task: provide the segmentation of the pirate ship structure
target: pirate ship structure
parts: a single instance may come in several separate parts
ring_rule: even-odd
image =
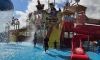
[[[45,11],[43,8],[44,8],[44,5],[40,3],[40,1],[38,0],[38,5],[35,6],[37,7],[37,11],[36,11],[33,13],[35,17],[34,23],[36,27],[36,31],[38,35],[38,39],[40,43],[40,41],[43,41],[44,38],[45,38],[46,34],[48,37],[51,37],[51,42],[50,43],[53,43],[54,41],[53,40],[57,40],[58,44],[59,42],[58,41],[60,39],[58,38],[59,34],[54,35],[55,36],[55,38],[52,37],[53,34],[53,28],[55,32],[59,33],[58,29],[59,30],[59,24],[61,19],[61,10],[59,9],[59,11],[58,11],[55,9],[55,7],[53,3],[51,3],[49,4],[50,9],[46,9]],[[40,36],[39,35],[40,34]],[[56,36],[56,35],[58,35]],[[57,38],[55,39],[55,38]],[[57,30],[57,31],[56,30]],[[52,35],[51,35],[52,34]],[[51,44],[50,44],[51,45]]]
[[[41,4],[39,0],[38,0],[37,11],[36,11],[33,13],[35,17],[34,23],[37,29],[36,32],[39,39],[38,40],[39,42],[43,42],[44,37],[47,36],[49,37],[49,46],[50,48],[54,47],[55,44],[54,44],[56,41],[57,48],[62,48],[60,49],[67,48],[72,48],[71,60],[89,60],[89,59],[88,55],[84,52],[82,52],[83,51],[85,50],[86,51],[89,49],[86,49],[90,47],[89,43],[92,42],[96,41],[100,39],[100,26],[95,24],[98,24],[100,23],[97,22],[94,23],[94,24],[89,24],[94,22],[90,22],[90,20],[92,21],[96,19],[91,19],[86,16],[86,11],[87,7],[82,5],[78,4],[80,0],[75,0],[75,3],[74,4],[70,4],[70,2],[66,2],[65,6],[64,7],[63,11],[62,12],[60,8],[59,11],[56,10],[54,6],[56,5],[53,3],[51,3],[48,5],[50,8],[46,10],[43,10],[44,6],[44,4]],[[76,51],[77,47],[78,47],[80,51],[81,50],[82,53],[83,54],[79,53],[78,55],[77,49]],[[83,50],[83,46],[83,45],[87,45],[84,48]],[[87,44],[82,43],[84,42],[87,42]],[[98,21],[100,21],[99,19]]]
[[[71,58],[72,60],[79,59],[83,59],[88,60],[88,56],[84,53],[85,54],[80,56],[82,57],[78,58],[80,55],[75,54],[74,51],[77,47],[82,48],[83,48],[82,44],[84,41],[88,42],[87,46],[84,48],[87,50],[86,48],[89,48],[89,45],[90,41],[95,41],[100,39],[100,28],[99,24],[98,26],[96,25],[90,24],[88,23],[93,23],[89,20],[93,21],[93,19],[89,19],[86,15],[85,13],[87,8],[86,6],[81,6],[83,5],[78,4],[79,0],[74,0],[77,1],[73,4],[70,3],[72,2],[66,2],[65,6],[64,7],[62,12],[60,8],[58,11],[57,11],[55,7],[55,1],[54,3],[50,3],[48,4],[49,8],[45,10],[44,11],[44,7],[45,5],[40,3],[40,1],[39,0],[37,1],[38,5],[36,5],[37,11],[36,11],[29,13],[27,21],[28,23],[27,27],[19,29],[19,23],[17,23],[17,24],[12,21],[12,25],[14,26],[14,30],[9,30],[8,32],[10,36],[9,36],[11,40],[20,41],[25,40],[26,38],[31,36],[30,32],[31,33],[32,31],[31,30],[34,23],[36,30],[37,31],[35,31],[37,35],[36,35],[38,39],[37,38],[38,43],[43,43],[43,38],[44,40],[45,36],[48,36],[49,38],[49,47],[51,48],[55,46],[53,45],[57,45],[57,48],[63,49],[64,48],[72,48],[72,53]],[[100,23],[95,22],[98,24]],[[57,42],[56,43],[56,44],[53,43]],[[30,34],[27,34],[28,33]]]
[[[95,25],[100,23],[95,22],[96,24],[89,24],[93,22],[90,22],[90,20],[92,21],[95,19],[91,19],[87,17],[85,13],[87,8],[88,7],[78,4],[79,0],[74,0],[77,1],[73,4],[69,4],[72,2],[66,2],[65,6],[64,7],[62,12],[60,8],[57,12],[55,5],[54,3],[50,3],[48,4],[49,8],[45,10],[44,11],[44,7],[45,5],[40,3],[40,1],[39,0],[37,1],[38,5],[36,5],[37,11],[36,11],[29,13],[28,18],[28,26],[25,28],[20,29],[10,30],[11,35],[15,36],[17,40],[19,40],[27,37],[27,32],[30,32],[31,34],[31,28],[34,23],[36,29],[35,31],[37,38],[38,43],[43,43],[43,38],[44,40],[45,36],[48,36],[49,38],[49,46],[50,48],[54,47],[54,45],[57,45],[57,48],[63,49],[64,48],[70,48],[72,52],[71,56],[71,60],[89,60],[89,59],[88,55],[84,52],[84,50],[86,51],[88,50],[90,46],[89,43],[92,42],[96,41],[100,39],[100,25]],[[87,42],[86,46],[83,46],[85,41],[86,42]],[[81,53],[78,51],[81,50]],[[22,36],[23,36],[25,37],[22,38]],[[17,38],[19,38],[20,36],[20,39]],[[56,44],[55,43],[56,41]]]
[[[57,42],[57,47],[64,48],[72,47],[71,46],[71,42],[74,35],[79,34],[83,34],[83,30],[86,28],[92,27],[90,29],[91,32],[93,27],[94,29],[94,27],[99,29],[99,26],[93,25],[87,25],[90,23],[93,23],[88,21],[92,20],[92,21],[95,19],[89,19],[86,15],[85,13],[87,8],[88,7],[78,4],[79,0],[75,0],[77,1],[73,4],[70,3],[72,2],[66,2],[65,6],[64,7],[62,12],[60,8],[58,11],[57,11],[55,7],[55,3],[54,5],[55,1],[54,3],[50,3],[48,4],[49,8],[45,10],[44,11],[44,7],[45,5],[40,3],[40,1],[38,0],[38,5],[36,5],[37,9],[38,10],[31,13],[35,16],[34,23],[36,27],[36,34],[37,32],[39,42],[43,42],[44,37],[47,35],[49,38],[49,47],[53,47],[54,46],[54,42]],[[96,29],[94,33],[96,33],[96,30],[99,31]],[[82,31],[78,31],[81,29],[82,29]],[[90,30],[88,29],[86,30],[84,31],[86,31]],[[87,34],[86,35],[89,33],[87,32],[86,32]],[[97,21],[96,23],[98,24]],[[86,24],[87,22],[88,24]]]
[[[55,7],[55,2],[53,3],[49,3],[48,1],[48,6],[49,8],[45,10],[44,11],[44,7],[45,5],[40,3],[40,1],[39,0],[37,1],[38,5],[36,5],[37,11],[36,11],[29,13],[27,21],[28,23],[26,27],[20,29],[15,27],[14,30],[11,30],[8,32],[11,38],[9,39],[15,39],[15,41],[19,40],[21,40],[19,41],[24,40],[24,38],[31,36],[32,28],[33,24],[35,25],[36,31],[35,31],[37,35],[38,38],[37,39],[39,43],[43,43],[43,38],[44,40],[45,36],[48,36],[49,38],[49,47],[54,47],[54,42],[56,42],[57,47],[60,48],[71,48],[71,44],[73,36],[76,35],[81,34],[88,35],[90,40],[94,40],[94,41],[98,39],[99,39],[100,33],[100,27],[96,25],[97,24],[100,24],[97,22],[95,22],[96,24],[95,25],[91,24],[88,23],[93,23],[89,20],[94,21],[94,19],[91,19],[87,17],[85,13],[87,8],[88,7],[78,4],[79,0],[74,0],[77,1],[73,4],[70,2],[66,2],[65,6],[64,7],[62,12],[60,8],[59,8],[58,12]],[[11,24],[14,26],[16,26],[16,24]],[[16,38],[12,38],[12,36],[14,37]],[[99,21],[98,19],[97,21]],[[86,24],[87,23],[89,24]],[[19,38],[20,36],[20,39]]]
[[[20,27],[20,23],[19,19],[18,19],[14,17],[13,17],[11,22],[7,23],[7,26],[5,28],[5,32],[7,33],[8,37],[6,38],[10,41],[8,42],[21,42],[26,40],[30,38],[31,37],[32,27],[31,28],[32,23],[31,22],[30,24],[31,20],[29,22],[29,19],[25,20],[27,21],[27,25],[24,27]]]

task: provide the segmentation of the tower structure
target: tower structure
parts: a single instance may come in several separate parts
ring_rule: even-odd
[[[37,9],[38,10],[34,11],[34,19],[36,30],[37,33],[40,33],[38,34],[37,35],[39,39],[40,40],[42,40],[37,42],[41,42],[43,40],[44,36],[45,24],[45,20],[43,18],[45,13],[44,8],[44,4],[41,4],[40,0],[38,0],[37,3],[36,7]]]
[[[42,4],[41,5],[40,0],[37,1],[38,5],[36,5],[38,11],[45,9],[44,8],[44,4]]]

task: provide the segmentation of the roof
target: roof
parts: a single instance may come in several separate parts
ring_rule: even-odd
[[[62,13],[62,15],[70,15],[74,14],[72,11],[68,10],[64,10]]]
[[[80,5],[73,5],[75,6],[70,6],[66,9],[74,13],[76,12],[85,11],[86,11],[86,9],[87,7]]]
[[[62,13],[62,14],[67,15],[71,15],[75,13],[76,12],[86,11],[86,9],[87,7],[80,5],[74,5],[72,6],[67,6],[67,7]]]
[[[27,28],[21,28],[23,29],[11,30],[9,31],[12,32],[16,32],[14,33],[23,32],[27,31]]]

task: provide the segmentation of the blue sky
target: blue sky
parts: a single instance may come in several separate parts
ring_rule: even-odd
[[[25,21],[26,22],[25,20],[27,19],[27,15],[31,12],[34,12],[36,10],[37,0],[12,0],[14,7],[14,17],[19,18],[19,19],[22,24],[22,25],[26,25]],[[57,4],[56,8],[61,7],[59,8],[63,7],[64,4],[62,3],[65,3],[66,0],[56,0],[56,4]],[[45,4],[45,9],[47,9],[48,8],[48,0],[44,0],[40,0],[42,4]],[[53,0],[49,0],[51,2],[55,1]]]
[[[20,17],[20,14],[19,14],[15,12],[17,11],[18,13],[18,10],[21,14],[22,11],[22,13],[26,13],[26,10],[32,10],[32,8],[34,8],[33,10],[35,10],[35,7],[36,3],[37,5],[37,0],[33,0],[33,2],[33,3],[29,1],[32,1],[32,0],[12,0],[14,7],[14,16],[18,18]],[[57,6],[55,7],[59,8],[63,7],[66,0],[56,0],[56,1]],[[45,4],[45,7],[47,7],[47,4],[48,0],[40,0],[41,2],[41,3]],[[53,2],[55,0],[50,0],[50,2]],[[33,5],[34,5],[34,6],[30,6]],[[61,1],[63,2],[60,2]]]
[[[14,9],[17,10],[22,11],[26,11],[27,9],[28,4],[29,2],[28,1],[30,0],[12,0],[12,1],[14,5]],[[57,7],[61,7],[59,8],[63,7],[64,4],[61,4],[65,2],[63,2],[61,3],[57,3]],[[54,0],[50,0],[52,1]],[[63,0],[63,1],[64,1],[65,0]]]
[[[0,11],[12,10],[13,9],[13,5],[11,1],[12,0],[0,0]]]
[[[99,15],[100,16],[100,8],[99,7],[100,7],[100,0],[91,0],[91,1],[90,0],[80,0],[80,4],[84,5],[84,6],[88,7],[87,12],[86,13],[88,17],[90,17],[90,18],[99,18],[100,19]],[[35,6],[37,4],[37,0],[12,0],[13,4],[14,4],[15,13],[17,11],[18,12],[19,11],[21,13],[22,12],[22,13],[26,13],[26,11],[30,11],[31,12],[34,11],[36,9]],[[67,0],[56,0],[56,3],[57,5],[56,6],[58,8],[60,7],[60,8],[63,7],[65,2],[66,2]],[[40,0],[43,4],[46,4],[45,6],[47,7],[47,2],[48,0]],[[16,16],[20,16],[17,14],[17,15],[15,14]],[[53,0],[49,0],[49,1],[53,1]],[[95,9],[94,11],[93,9]],[[95,15],[96,17],[94,17]],[[95,12],[93,13],[93,12]],[[74,0],[73,0],[74,1]],[[30,2],[29,2],[30,1]],[[95,13],[95,14],[94,13]]]
[[[37,0],[12,0],[14,7],[14,16],[18,18],[19,18],[20,21],[22,25],[26,25],[25,24],[27,18],[27,16],[30,12],[34,12],[35,9],[36,11],[36,7],[35,7],[37,3]],[[80,0],[80,3],[78,3],[87,7],[86,13],[87,17],[96,19],[100,19],[100,0]],[[59,8],[60,6],[60,8],[64,6],[64,3],[68,0],[56,0],[56,5],[57,3],[56,8]],[[41,2],[41,3],[45,4],[45,10],[48,6],[48,0],[40,0]],[[5,15],[10,15],[8,13]],[[7,19],[5,18],[5,20],[9,20]],[[0,18],[2,21],[3,19]],[[2,13],[1,16],[3,16]],[[49,0],[52,1],[54,0]],[[0,1],[1,1],[2,0],[0,0]],[[7,0],[5,0],[5,1],[6,1]]]
[[[14,16],[16,16],[18,18],[23,15],[22,14],[28,14],[29,12],[34,12],[36,10],[37,0],[11,0],[13,2],[13,5],[14,5]],[[87,11],[86,11],[86,14],[88,17],[90,17],[90,18],[96,18],[96,19],[100,19],[100,0],[80,0],[80,4],[81,4],[87,7]],[[58,8],[62,8],[66,2],[67,0],[55,0],[56,1],[56,7],[58,9]],[[47,9],[48,6],[47,5],[48,5],[48,0],[40,0],[43,4],[45,4],[45,9]],[[54,0],[49,0],[50,1],[53,2]],[[3,1],[3,0],[0,0],[0,1]],[[7,0],[4,0],[4,1],[7,1]],[[71,0],[75,2],[74,0]],[[1,2],[2,5],[2,2]],[[95,12],[93,13],[93,12]],[[5,2],[6,3],[6,2]],[[1,5],[0,6],[1,6]],[[95,14],[94,14],[95,13]],[[94,17],[95,16],[95,17]]]
[[[14,10],[25,11],[27,9],[28,1],[29,0],[12,0],[14,6]]]
[[[14,11],[15,9],[14,14],[14,15],[17,19],[18,17],[21,23],[21,26],[25,26],[26,24],[27,17],[30,12],[34,12],[36,10],[37,0],[12,0],[12,1],[14,5]],[[80,4],[87,7],[86,13],[87,17],[96,19],[100,19],[100,0],[90,0],[92,1],[88,0],[80,0],[79,4]],[[60,6],[60,8],[64,6],[64,5],[67,0],[56,0],[56,8],[59,8]],[[45,4],[45,9],[47,9],[48,8],[48,0],[44,0],[40,0],[42,4]],[[49,0],[51,2],[55,1],[53,0]],[[74,0],[72,1],[76,2]],[[94,9],[96,10],[93,10]],[[94,18],[94,16],[95,16],[95,17]]]
[[[12,2],[14,6],[14,15],[16,18],[20,18],[20,14],[16,14],[16,10],[17,11],[25,12],[27,9],[27,7],[29,3],[28,1],[30,0],[12,0]]]

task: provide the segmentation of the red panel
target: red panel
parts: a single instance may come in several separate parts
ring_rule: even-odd
[[[72,49],[71,60],[89,60],[89,58],[85,53],[81,55],[80,54],[76,54],[75,51],[76,48],[78,47],[82,48],[82,43],[81,45],[82,39],[87,38],[87,36],[85,35],[75,35],[72,39]]]
[[[87,25],[80,25],[76,26],[76,28],[74,30],[75,32],[84,34],[93,35],[100,35],[100,26]]]
[[[70,22],[66,22],[66,20],[63,25],[64,26],[64,30],[67,31],[72,32],[74,28],[74,23]]]
[[[72,57],[71,60],[89,60],[88,56],[86,54],[84,55],[80,55],[74,54],[70,56]]]

